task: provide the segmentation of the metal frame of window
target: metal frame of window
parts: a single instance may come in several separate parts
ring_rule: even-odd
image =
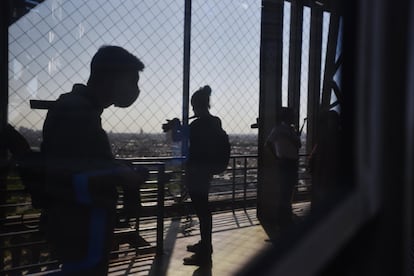
[[[0,56],[1,54],[0,84],[0,133],[2,133],[7,123],[8,103],[8,21],[9,13],[8,15],[9,8],[8,1],[1,1],[0,38]],[[1,149],[1,158],[5,158],[5,153],[4,149]]]
[[[412,201],[414,116],[413,78],[414,66],[414,31],[411,17],[414,13],[414,5],[409,3],[393,4],[386,0],[370,1],[345,1],[344,27],[343,85],[344,97],[343,112],[346,119],[345,125],[347,132],[344,164],[346,173],[343,180],[354,187],[349,194],[344,195],[341,200],[331,205],[326,205],[327,211],[319,217],[311,217],[308,223],[286,235],[278,246],[266,252],[244,269],[242,275],[253,273],[266,275],[412,275],[412,261],[410,257],[410,247],[412,243]],[[275,1],[263,1],[266,9],[266,3]]]

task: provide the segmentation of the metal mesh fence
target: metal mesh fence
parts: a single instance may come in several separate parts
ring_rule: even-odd
[[[48,0],[37,6],[9,27],[9,122],[22,131],[29,139],[32,145],[39,146],[40,133],[31,136],[32,132],[41,129],[46,113],[42,110],[30,110],[29,99],[55,100],[62,93],[69,92],[74,83],[85,83],[89,75],[89,62],[99,47],[105,44],[120,45],[139,57],[146,66],[140,77],[141,95],[134,105],[127,109],[109,108],[103,113],[103,126],[111,134],[129,133],[122,144],[114,144],[115,151],[126,147],[139,135],[143,135],[159,148],[166,140],[161,128],[166,119],[182,116],[183,72],[184,1],[169,0],[155,1],[114,0],[108,1],[92,0],[88,1]],[[190,94],[201,86],[208,84],[212,87],[211,112],[221,118],[225,129],[231,134],[234,144],[251,141],[247,154],[256,153],[257,130],[249,128],[258,118],[259,95],[259,80],[261,1],[254,0],[246,1],[192,0],[190,72]],[[307,115],[307,108],[310,8],[304,7],[303,22],[300,116],[300,123]],[[289,34],[290,2],[285,2],[284,14],[282,103],[286,106],[289,51]],[[179,146],[156,152],[144,147],[139,150],[136,145],[132,147],[136,156],[176,155]],[[323,33],[325,42],[330,17],[325,13]],[[131,155],[124,151],[120,156]],[[324,64],[324,52],[320,61]],[[233,153],[243,153],[241,149]]]
[[[69,92],[74,83],[86,83],[89,73],[89,61],[99,47],[105,44],[120,45],[138,56],[147,65],[138,82],[142,92],[137,102],[128,109],[108,108],[103,115],[103,127],[112,133],[146,133],[161,134],[161,125],[170,117],[181,117],[182,102],[184,1],[122,1],[118,0],[104,1],[74,1],[52,0],[41,3],[9,28],[9,121],[15,126],[23,129],[25,135],[30,136],[31,130],[40,130],[47,112],[39,110],[29,110],[29,99],[55,100],[62,93]],[[207,82],[213,87],[212,112],[220,116],[229,133],[257,134],[249,126],[257,118],[259,82],[260,5],[256,0],[249,3],[214,1],[193,1],[193,30],[191,60],[191,92]],[[157,155],[157,153],[146,152],[141,155]],[[35,139],[31,143],[38,143],[40,139]]]
[[[190,90],[194,91],[204,84],[208,84],[212,87],[211,112],[222,118],[224,128],[231,133],[253,133],[257,132],[250,129],[250,125],[255,122],[258,113],[259,83],[260,26],[260,18],[261,6],[259,1],[226,1],[214,0],[212,1],[193,1],[192,8],[191,65]]]
[[[29,99],[56,99],[59,94],[70,91],[73,84],[77,82],[85,83],[89,75],[89,61],[99,47],[105,44],[121,45],[142,59],[147,67],[141,75],[140,85],[142,92],[141,97],[131,109],[108,109],[103,116],[104,127],[115,132],[138,132],[142,130],[146,132],[159,132],[162,120],[171,114],[180,111],[181,99],[179,95],[182,89],[182,69],[182,47],[183,3],[179,1],[71,1],[53,0],[44,2],[14,24],[9,28],[10,92],[10,103],[9,118],[13,124],[29,128],[40,129],[45,115],[42,111],[28,110]]]

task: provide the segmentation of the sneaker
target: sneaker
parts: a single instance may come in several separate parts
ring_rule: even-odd
[[[183,264],[186,265],[191,265],[203,267],[212,267],[212,262],[211,255],[203,254],[194,254],[191,256],[183,259]]]
[[[195,253],[199,253],[201,249],[201,241],[198,242],[198,243],[190,245],[187,246],[187,251],[190,252]],[[211,253],[213,253],[213,250],[211,246]]]
[[[190,245],[187,245],[187,250],[188,252],[192,252],[194,253],[198,252],[200,247],[201,247],[201,241],[198,242],[198,243]]]
[[[144,238],[139,235],[134,235],[129,242],[131,246],[136,248],[141,247],[145,247],[150,245],[150,243],[144,239]]]

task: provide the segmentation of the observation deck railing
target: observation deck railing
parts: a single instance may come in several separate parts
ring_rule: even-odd
[[[123,253],[131,254],[146,252],[162,253],[164,229],[163,222],[165,218],[189,216],[193,213],[183,180],[184,174],[183,157],[147,157],[122,159],[136,166],[148,166],[150,174],[148,179],[141,188],[142,213],[138,224],[131,220],[131,226],[124,229],[116,229],[115,233],[119,238],[120,243],[125,241],[121,235],[131,236],[138,233],[153,245],[143,248],[139,248],[132,246],[120,246],[111,253],[114,260]],[[59,264],[49,251],[48,246],[39,227],[40,210],[32,209],[30,198],[17,174],[9,174],[5,180],[7,184],[4,189],[0,192],[8,197],[0,203],[0,222],[2,226],[0,232],[1,243],[0,248],[1,255],[0,266],[0,275],[22,275],[26,273],[36,273],[59,269]],[[255,207],[257,198],[257,172],[258,168],[257,155],[233,155],[230,160],[227,171],[213,177],[210,195],[209,197],[213,211],[229,211],[234,209]],[[299,165],[299,181],[295,190],[294,201],[299,201],[308,199],[310,188],[310,180],[304,168],[306,156],[302,154]],[[122,206],[122,196],[120,196],[120,206]]]

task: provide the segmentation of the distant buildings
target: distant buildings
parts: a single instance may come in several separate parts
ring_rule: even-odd
[[[108,134],[113,150],[114,155],[118,158],[145,157],[162,157],[175,156],[179,155],[180,143],[175,143],[169,140],[164,133],[146,133],[141,129],[139,133],[119,133],[109,132]],[[229,136],[232,147],[231,155],[257,155],[257,135],[235,135],[230,134]],[[36,149],[40,148],[42,138],[42,134],[40,130],[37,130],[21,127],[18,130],[28,141],[31,146]]]

